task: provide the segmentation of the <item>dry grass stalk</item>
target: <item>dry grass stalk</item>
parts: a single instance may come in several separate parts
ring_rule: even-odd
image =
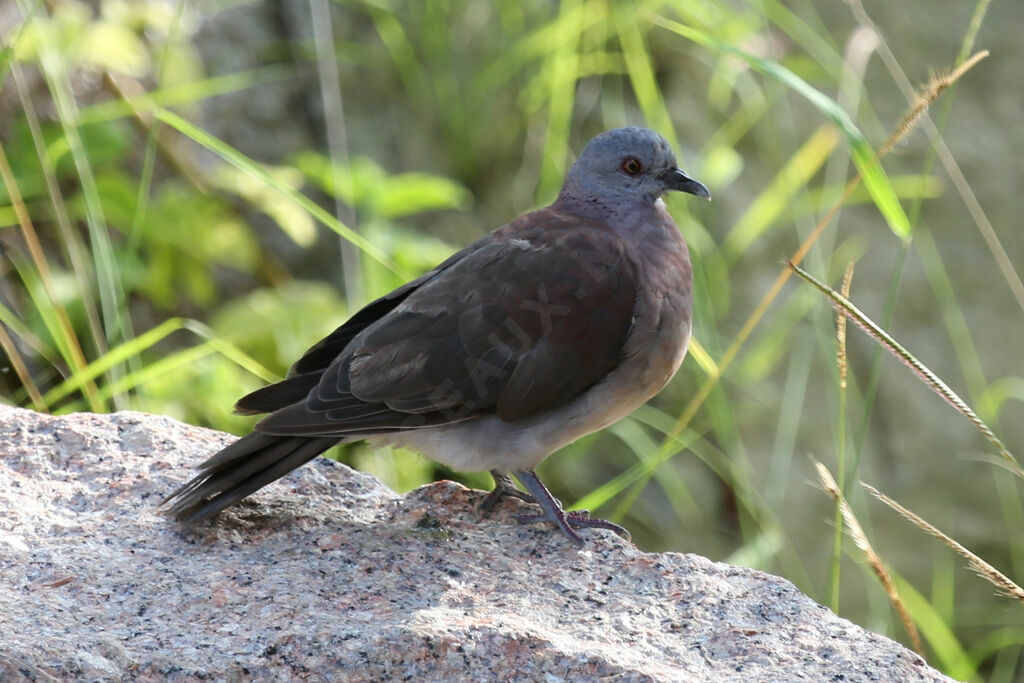
[[[797,275],[827,296],[836,308],[910,369],[924,383],[973,424],[998,451],[1003,460],[1001,464],[1019,477],[1024,478],[1024,470],[1002,442],[988,426],[961,397],[933,372],[844,296],[817,279],[791,261],[789,266]]]
[[[878,156],[881,157],[889,151],[915,127],[923,114],[938,97],[979,62],[989,56],[989,51],[983,50],[973,55],[959,66],[947,74],[933,75],[929,82],[917,95],[914,103],[910,110],[906,113],[889,140],[879,149]]]
[[[846,532],[865,556],[867,562],[879,579],[889,599],[900,618],[909,637],[914,650],[924,656],[923,644],[918,631],[896,588],[894,581],[870,543],[863,529],[846,500],[841,493],[837,484],[828,470],[823,464],[812,458],[820,481],[824,490],[838,505],[842,513]]]
[[[959,555],[967,559],[973,571],[996,586],[1000,593],[1024,603],[1024,589],[994,567],[949,536],[919,516],[868,484],[860,482],[872,495],[929,534],[937,538]]]
[[[847,372],[848,368],[847,351],[846,316],[840,311],[836,312],[836,334],[838,346],[837,359],[840,389],[847,389]],[[844,274],[841,291],[844,297],[848,298],[851,287],[855,264],[855,260],[851,258]]]

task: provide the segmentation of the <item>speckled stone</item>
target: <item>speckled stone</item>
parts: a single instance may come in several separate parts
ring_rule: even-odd
[[[512,518],[524,505],[511,499],[486,518],[475,509],[484,493],[445,481],[399,496],[372,477],[321,458],[215,519],[193,528],[182,527],[158,513],[159,500],[190,476],[194,466],[232,437],[141,413],[53,417],[0,405],[0,678],[289,680],[295,678],[438,680],[837,681],[949,681],[899,644],[859,628],[810,600],[784,579],[690,555],[644,553],[606,530],[588,530],[589,546],[581,551],[545,525],[520,526]]]

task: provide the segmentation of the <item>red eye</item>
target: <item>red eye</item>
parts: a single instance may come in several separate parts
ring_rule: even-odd
[[[621,168],[626,174],[633,176],[639,175],[643,171],[643,167],[640,161],[634,157],[627,157],[622,161]]]

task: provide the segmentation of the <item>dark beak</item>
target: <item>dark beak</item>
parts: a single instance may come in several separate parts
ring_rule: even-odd
[[[674,168],[661,175],[661,179],[665,182],[667,189],[679,191],[687,193],[710,200],[711,195],[708,189],[701,183],[691,178],[684,172],[678,168]]]

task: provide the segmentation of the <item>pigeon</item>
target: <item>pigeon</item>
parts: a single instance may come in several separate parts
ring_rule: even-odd
[[[236,413],[265,415],[250,432],[200,464],[198,475],[167,497],[170,515],[186,524],[211,517],[342,442],[364,440],[375,446],[406,446],[458,471],[490,471],[496,484],[481,506],[486,510],[508,495],[538,504],[541,514],[520,515],[519,522],[550,522],[576,545],[586,544],[577,529],[602,527],[630,537],[623,527],[580,510],[566,511],[535,474],[535,468],[552,453],[581,437],[612,424],[652,398],[668,383],[683,361],[692,329],[692,271],[688,248],[660,196],[671,190],[710,199],[709,189],[679,169],[669,143],[651,129],[630,127],[607,131],[591,139],[568,172],[559,195],[550,206],[530,212],[470,244],[433,269],[365,306],[296,361],[285,379],[252,392],[236,402]]]

